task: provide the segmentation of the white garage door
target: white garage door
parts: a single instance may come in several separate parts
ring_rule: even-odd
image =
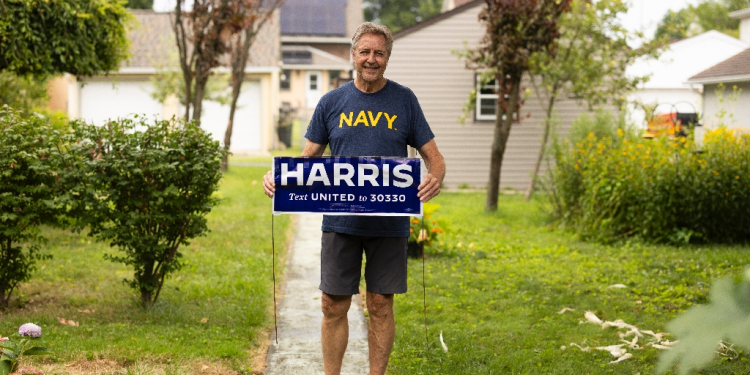
[[[245,81],[242,87],[242,91],[238,99],[238,106],[235,113],[233,131],[231,139],[230,150],[236,154],[253,153],[261,151],[261,103],[262,99],[259,81]],[[213,137],[223,143],[229,117],[229,105],[223,106],[216,102],[204,101],[201,119],[201,127],[212,133]]]
[[[118,118],[131,117],[135,114],[144,115],[150,119],[162,119],[163,105],[150,96],[154,86],[146,79],[134,80],[121,77],[115,81],[88,81],[81,87],[80,96],[80,117],[88,122],[100,125]],[[238,107],[236,111],[230,150],[238,154],[247,153],[255,153],[261,150],[261,104],[262,98],[260,85],[259,81],[245,81],[238,102]],[[201,127],[205,129],[212,134],[213,138],[223,143],[229,116],[229,105],[223,106],[218,103],[204,100]],[[184,113],[184,107],[177,110],[178,117]]]
[[[127,117],[131,117],[135,114],[145,115],[150,119],[156,118],[161,120],[163,107],[161,103],[151,98],[152,84],[147,80],[132,81],[120,78],[116,81],[88,81],[81,87],[80,96],[80,117],[88,122],[100,125],[110,120]]]

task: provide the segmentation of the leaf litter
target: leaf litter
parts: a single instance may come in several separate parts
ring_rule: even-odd
[[[586,311],[584,314],[585,321],[579,321],[579,324],[589,323],[598,325],[605,329],[611,327],[618,329],[617,334],[621,343],[607,346],[590,347],[588,346],[584,347],[575,343],[570,343],[570,346],[579,348],[582,352],[589,352],[593,350],[606,351],[610,353],[616,359],[608,363],[610,364],[618,363],[628,359],[633,358],[633,354],[628,352],[627,348],[635,350],[642,350],[646,346],[650,346],[657,349],[663,350],[667,350],[680,341],[672,341],[664,339],[667,333],[656,333],[650,330],[641,330],[637,326],[629,324],[620,319],[613,321],[602,321],[593,311]],[[640,338],[646,343],[642,346],[638,344]],[[632,336],[631,340],[626,339]],[[557,313],[560,315],[563,311]]]

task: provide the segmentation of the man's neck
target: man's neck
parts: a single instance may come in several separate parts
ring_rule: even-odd
[[[374,93],[382,89],[387,83],[387,79],[383,77],[376,81],[370,82],[365,81],[359,77],[356,77],[354,81],[355,87],[361,91],[367,93]]]

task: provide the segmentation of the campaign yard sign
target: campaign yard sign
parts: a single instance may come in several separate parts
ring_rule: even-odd
[[[421,168],[420,159],[407,158],[351,157],[275,157],[273,166],[276,191],[273,198],[273,213],[320,213],[331,215],[422,216],[422,205],[417,196],[418,188],[421,181]]]

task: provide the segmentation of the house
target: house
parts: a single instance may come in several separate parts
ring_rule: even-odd
[[[297,115],[304,119],[309,119],[320,97],[332,89],[351,79],[352,66],[350,59],[351,37],[364,18],[362,0],[286,0],[280,8],[282,70],[279,85],[279,103],[282,107],[290,107],[297,110]]]
[[[744,50],[692,76],[687,80],[687,84],[702,86],[702,121],[704,126],[701,132],[696,134],[696,138],[699,142],[705,129],[715,128],[721,124],[731,128],[739,128],[750,132],[750,48]],[[746,45],[750,45],[750,8],[730,13],[732,17],[741,19],[740,26],[740,38]]]
[[[162,102],[153,98],[154,85],[152,81],[166,71],[172,69],[179,69],[175,40],[170,21],[171,13],[159,13],[148,10],[130,10],[139,23],[129,31],[132,58],[123,62],[119,70],[103,75],[83,78],[68,75],[64,78],[67,82],[67,113],[71,119],[78,118],[97,124],[101,124],[111,119],[141,114],[150,118],[163,119],[182,116],[183,112],[176,97],[172,97]],[[278,11],[274,20],[264,25],[253,46],[246,71],[247,76],[238,102],[230,151],[236,154],[266,154],[275,142],[275,120],[278,110],[279,67],[279,32]],[[204,101],[201,126],[212,134],[215,139],[223,142],[229,114],[229,106],[210,101]]]
[[[443,184],[448,188],[466,187],[485,188],[489,180],[490,151],[493,140],[496,95],[491,90],[477,87],[477,73],[466,69],[464,61],[454,52],[466,49],[465,42],[471,47],[477,46],[485,30],[476,17],[486,2],[480,0],[468,1],[452,0],[454,8],[396,33],[386,77],[412,89],[418,98],[427,120],[436,136],[436,141],[445,159],[448,171]],[[513,125],[505,151],[501,173],[501,187],[523,190],[528,187],[533,169],[542,143],[545,116],[542,105],[532,92],[521,109],[521,121]],[[572,121],[587,109],[573,99],[561,98],[556,102],[556,111],[561,124],[561,131],[565,131]],[[478,88],[477,109],[463,124],[458,122],[467,99],[474,88]],[[528,89],[532,88],[527,77],[522,85]]]
[[[650,80],[629,96],[629,102],[637,102],[651,108],[648,114],[640,107],[632,107],[630,113],[630,119],[632,123],[645,126],[652,114],[659,114],[675,112],[702,112],[702,85],[687,82],[690,77],[736,54],[750,46],[747,41],[742,41],[717,31],[713,30],[698,35],[671,43],[658,59],[646,59],[637,61],[627,69],[627,74],[632,77],[637,76],[650,76]]]

